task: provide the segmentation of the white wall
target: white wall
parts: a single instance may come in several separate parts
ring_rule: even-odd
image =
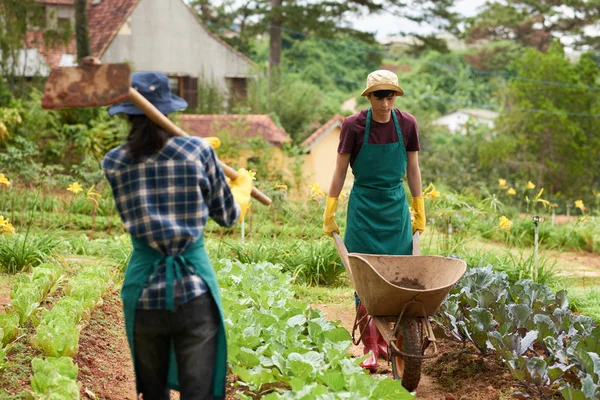
[[[466,127],[468,122],[474,125],[485,125],[490,128],[494,128],[494,121],[489,119],[479,118],[474,117],[464,112],[458,111],[441,117],[434,121],[434,125],[445,126],[452,133],[459,133],[464,136],[467,132]]]
[[[145,71],[154,70],[175,75],[188,75],[213,80],[226,89],[225,77],[249,77],[251,64],[232,49],[210,35],[190,9],[180,0],[141,0],[102,57],[104,63],[121,62],[131,62],[135,71]]]

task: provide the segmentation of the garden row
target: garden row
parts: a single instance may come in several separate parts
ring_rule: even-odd
[[[486,188],[474,189],[469,192],[459,193],[450,190],[440,192],[432,186],[425,193],[429,229],[443,231],[446,240],[453,243],[475,236],[503,242],[520,247],[531,247],[534,243],[534,215],[539,216],[539,244],[544,248],[563,250],[582,250],[600,253],[600,196],[593,197],[597,199],[593,213],[582,203],[573,208],[571,222],[558,225],[552,224],[552,210],[546,205],[547,201],[531,193],[532,198],[512,204],[504,191],[492,193]],[[73,187],[47,185],[36,191],[24,187],[0,188],[0,214],[10,219],[16,225],[22,225],[34,220],[38,227],[93,230],[109,232],[123,231],[111,194],[104,184],[97,194],[92,190],[73,192]],[[264,238],[291,237],[307,240],[311,240],[324,236],[321,229],[325,195],[317,184],[310,185],[309,197],[291,199],[287,189],[275,189],[286,185],[271,185],[266,182],[257,182],[274,201],[270,207],[253,207],[246,217],[246,239],[259,241]],[[223,229],[210,222],[207,228],[208,235],[239,235],[239,228]],[[337,219],[343,231],[345,216],[345,201],[348,196],[341,196]]]
[[[518,398],[551,398],[562,395],[565,400],[600,398],[600,329],[592,318],[574,314],[569,308],[566,291],[553,292],[544,285],[534,283],[530,280],[521,280],[511,285],[505,273],[493,271],[491,265],[483,268],[471,268],[453,289],[435,318],[451,335],[465,344],[470,341],[483,356],[493,352],[500,355],[512,374],[521,383],[522,391],[514,394]]]
[[[42,357],[35,357],[32,361],[31,392],[32,398],[64,398],[75,399],[79,398],[79,385],[77,381],[78,369],[71,358],[78,352],[79,335],[80,331],[89,319],[93,310],[102,305],[102,295],[112,283],[110,268],[103,266],[90,266],[82,268],[75,276],[69,278],[67,284],[62,286],[63,294],[50,310],[42,306],[46,298],[57,290],[64,279],[63,267],[57,263],[46,263],[32,269],[31,274],[23,274],[18,275],[11,291],[10,302],[6,308],[6,314],[0,314],[0,335],[2,347],[0,354],[0,367],[7,367],[3,361],[10,351],[15,340],[27,338],[32,347],[36,349]],[[21,331],[25,332],[30,328],[35,332],[29,337],[25,334],[18,336]]]
[[[240,378],[238,394],[241,399],[251,399],[260,396],[265,399],[312,399],[319,398],[342,399],[413,399],[413,395],[407,392],[398,381],[378,376],[371,376],[359,365],[363,358],[352,358],[348,351],[351,341],[349,332],[324,318],[321,312],[311,308],[309,304],[295,299],[291,275],[281,271],[281,266],[266,262],[249,264],[225,260],[215,265],[221,289],[226,320],[229,353],[228,357],[231,370]]]

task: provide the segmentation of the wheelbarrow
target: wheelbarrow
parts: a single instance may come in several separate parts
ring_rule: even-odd
[[[334,232],[333,237],[339,255],[358,296],[369,314],[368,318],[372,318],[388,346],[387,361],[391,363],[394,378],[402,381],[402,385],[411,392],[416,389],[420,380],[422,360],[434,357],[438,354],[436,339],[428,318],[434,315],[455,283],[462,277],[466,270],[466,263],[458,259],[439,256],[420,256],[418,232],[413,239],[413,255],[407,256],[348,253],[341,236]],[[362,336],[355,340],[355,332],[359,323],[357,314],[352,335],[355,344],[359,344]]]

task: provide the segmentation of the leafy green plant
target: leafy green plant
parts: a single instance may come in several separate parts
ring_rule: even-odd
[[[32,361],[32,365],[33,375],[31,379],[32,394],[34,399],[79,399],[80,384],[77,382],[78,368],[70,357],[50,357],[45,359],[35,358]]]
[[[290,276],[281,272],[281,267],[267,262],[251,264],[243,264],[239,262],[224,261],[215,264],[221,288],[226,318],[229,352],[229,361],[232,371],[243,381],[244,393],[238,393],[240,398],[249,399],[258,396],[267,399],[287,398],[293,399],[326,397],[338,399],[347,398],[409,399],[414,398],[396,381],[368,376],[359,365],[362,359],[351,359],[347,351],[351,340],[348,331],[323,318],[322,312],[310,308],[308,304],[294,299]]]
[[[52,231],[48,231],[40,235],[32,235],[29,231],[24,234],[18,233],[8,236],[0,237],[0,268],[4,271],[12,274],[29,269],[47,260],[59,243],[59,239]]]

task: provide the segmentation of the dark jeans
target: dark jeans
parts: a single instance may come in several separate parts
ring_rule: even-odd
[[[178,307],[175,311],[159,310],[136,310],[134,336],[136,372],[144,400],[168,400],[167,378],[171,345],[173,343],[177,362],[181,400],[213,399],[213,373],[216,356],[217,335],[220,323],[218,308],[209,292]]]

